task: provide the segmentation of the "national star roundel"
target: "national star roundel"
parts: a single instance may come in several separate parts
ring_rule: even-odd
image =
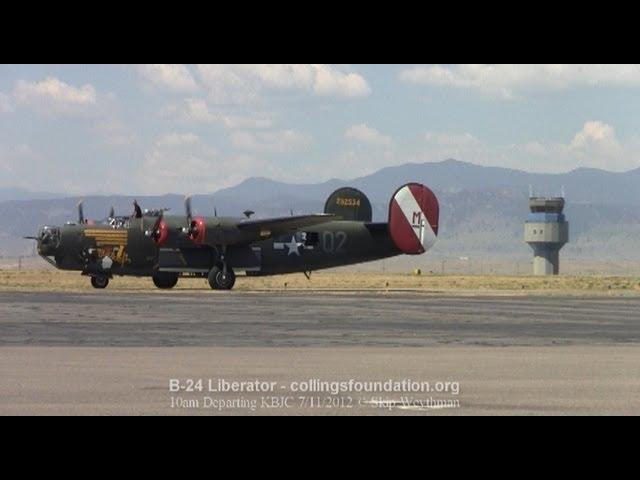
[[[435,243],[438,232],[439,212],[439,203],[434,193],[426,186],[416,183],[410,183],[397,190],[391,200],[389,210],[389,233],[396,246],[404,253],[410,255],[419,255],[430,249]]]

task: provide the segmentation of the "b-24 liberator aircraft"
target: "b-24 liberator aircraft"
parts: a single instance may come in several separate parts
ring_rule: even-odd
[[[254,212],[245,211],[245,218],[211,217],[193,216],[190,198],[185,199],[185,216],[168,216],[164,210],[147,212],[139,217],[116,217],[112,208],[108,219],[100,222],[86,221],[80,202],[78,223],[70,223],[60,227],[46,226],[40,228],[36,239],[39,254],[58,269],[78,271],[89,277],[94,288],[105,289],[114,276],[151,277],[157,288],[164,289],[174,288],[181,276],[196,276],[207,278],[212,289],[229,290],[234,287],[237,271],[244,271],[248,277],[301,272],[309,276],[311,271],[378,260],[403,254],[416,255],[424,253],[434,245],[438,233],[439,207],[437,198],[429,188],[416,182],[400,187],[392,197],[389,206],[388,223],[372,223],[372,207],[367,197],[355,188],[343,188],[336,191],[327,200],[324,213],[264,219],[250,219]]]

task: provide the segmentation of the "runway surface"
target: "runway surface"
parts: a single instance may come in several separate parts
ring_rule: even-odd
[[[636,344],[640,342],[640,298],[448,297],[399,294],[356,294],[334,295],[329,294],[233,293],[214,294],[204,292],[200,294],[120,294],[0,293],[0,346],[34,345],[43,346],[116,346],[123,347],[190,346],[314,347],[327,346],[374,346],[409,347],[458,344],[465,345],[516,346],[619,344]]]
[[[216,415],[232,414],[415,415],[572,414],[640,414],[640,298],[463,297],[403,294],[245,293],[203,293],[133,294],[94,292],[85,294],[0,293],[0,415],[15,414],[183,414]],[[425,392],[388,391],[374,392],[347,390],[334,395],[314,385],[304,393],[293,386],[314,379],[332,384],[351,381],[361,385],[405,380],[449,387]],[[273,391],[219,391],[215,387],[218,381],[276,383]],[[200,381],[202,389],[188,389],[189,381]],[[170,386],[173,379],[183,388],[173,393]]]

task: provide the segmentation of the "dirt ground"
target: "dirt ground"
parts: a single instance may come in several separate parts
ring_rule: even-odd
[[[439,275],[387,274],[371,272],[358,272],[330,271],[314,273],[309,281],[303,274],[284,275],[271,277],[238,277],[235,289],[241,291],[388,291],[447,292],[483,294],[550,294],[569,295],[574,294],[603,295],[640,295],[640,278],[621,276],[568,276],[546,277],[469,275]],[[0,269],[0,291],[15,292],[43,291],[76,292],[93,291],[88,279],[75,272],[64,272],[51,269]],[[110,283],[108,291],[133,291],[166,292],[156,290],[150,278],[115,277]],[[182,278],[174,291],[209,290],[208,284],[204,278]]]

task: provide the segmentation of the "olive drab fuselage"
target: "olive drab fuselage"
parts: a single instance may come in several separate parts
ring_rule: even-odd
[[[366,196],[357,189],[347,187],[336,190],[326,201],[324,213],[251,220],[252,211],[245,212],[246,218],[212,217],[193,217],[190,197],[185,198],[185,216],[164,216],[164,210],[149,212],[140,218],[114,217],[113,209],[108,220],[94,224],[85,220],[81,201],[78,205],[78,223],[57,227],[42,227],[36,238],[40,255],[59,269],[80,271],[91,277],[94,288],[105,288],[110,277],[117,276],[150,276],[158,288],[174,288],[180,275],[206,276],[212,288],[230,290],[235,282],[235,271],[245,271],[247,275],[270,275],[312,271],[373,261],[403,254],[420,255],[432,247],[438,233],[439,205],[434,193],[422,184],[410,183],[399,188],[391,198],[388,223],[372,223],[372,207]]]
[[[77,270],[89,275],[115,275],[150,276],[159,271],[174,272],[182,274],[207,274],[225,255],[227,264],[235,270],[245,270],[252,275],[267,275],[311,271],[387,258],[401,254],[390,239],[386,224],[351,221],[331,221],[279,236],[256,241],[242,241],[242,237],[251,235],[237,230],[238,219],[214,217],[204,219],[208,227],[207,233],[216,237],[206,239],[207,244],[197,245],[182,231],[186,221],[185,217],[169,216],[163,218],[169,230],[169,239],[165,245],[159,247],[148,234],[157,218],[129,219],[125,224],[117,228],[107,225],[66,225],[59,228],[59,240],[56,245],[41,247],[41,255],[53,257],[57,267],[64,270]],[[234,244],[222,249],[225,239],[232,238]]]

